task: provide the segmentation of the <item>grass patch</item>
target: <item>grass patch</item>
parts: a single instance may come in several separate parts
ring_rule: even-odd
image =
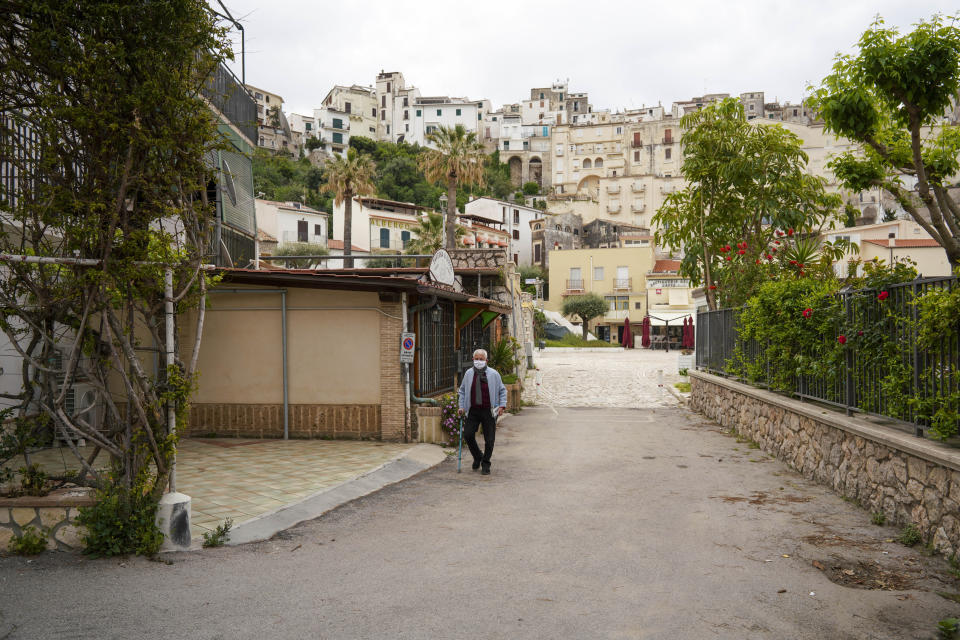
[[[228,518],[221,524],[217,525],[216,529],[212,532],[204,532],[202,546],[206,548],[221,547],[229,538],[229,533],[233,525],[233,520]]]
[[[685,393],[689,393],[691,390],[691,383],[687,382],[680,382],[674,383],[674,387],[676,387],[680,392]]]
[[[878,526],[882,526],[886,523],[886,518],[885,513],[881,512],[875,512],[871,515],[871,519],[872,523]]]
[[[516,374],[507,374],[502,376],[501,377],[502,381],[504,385],[515,384],[518,378]]]
[[[13,537],[9,542],[8,548],[10,552],[20,555],[36,555],[46,550],[48,539],[46,531],[42,529],[38,530],[31,526],[23,527],[22,536]]]
[[[546,340],[546,347],[576,348],[593,347],[599,347],[603,348],[610,347],[619,347],[620,345],[611,343],[601,340],[585,340],[581,337],[574,334],[568,334],[559,340]]]
[[[901,531],[900,535],[898,537],[898,541],[902,544],[909,547],[914,546],[922,541],[922,536],[919,530],[912,523],[906,525]]]

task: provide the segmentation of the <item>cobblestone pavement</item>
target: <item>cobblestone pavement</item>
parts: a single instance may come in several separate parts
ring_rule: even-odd
[[[605,352],[570,350],[535,352],[535,363],[539,370],[529,373],[524,390],[524,401],[546,406],[639,408],[675,406],[678,400],[665,387],[679,381],[677,361],[679,352],[650,351],[641,349]]]

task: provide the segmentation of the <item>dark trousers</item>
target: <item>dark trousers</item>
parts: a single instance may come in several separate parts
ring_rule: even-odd
[[[496,420],[490,409],[485,409],[473,407],[469,409],[464,420],[463,436],[475,461],[480,459],[482,467],[487,469],[490,467],[492,452],[494,447],[496,427]],[[482,424],[485,444],[482,455],[476,440],[476,435],[478,428]]]

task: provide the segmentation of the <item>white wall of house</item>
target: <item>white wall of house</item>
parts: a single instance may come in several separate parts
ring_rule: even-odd
[[[329,154],[337,153],[344,154],[349,146],[349,142],[351,134],[351,119],[349,114],[331,107],[322,107],[314,110],[314,114],[320,133],[319,137],[323,140],[325,151]]]
[[[437,103],[424,103],[419,101],[411,106],[409,110],[409,122],[401,118],[396,124],[399,133],[404,135],[405,141],[423,146],[430,146],[427,142],[426,137],[427,133],[441,126],[451,128],[459,124],[463,125],[466,130],[478,133],[478,139],[482,140],[482,107],[478,107],[478,101],[470,101],[458,98],[443,98],[447,102]],[[405,130],[409,123],[409,131]]]
[[[290,243],[303,242],[313,243],[327,246],[327,236],[328,214],[294,203],[286,203],[257,199],[255,203],[257,224],[258,228],[277,238],[278,246]]]
[[[511,259],[516,258],[518,266],[528,266],[532,264],[532,256],[531,221],[543,217],[543,212],[537,209],[518,204],[486,197],[482,197],[466,203],[465,213],[469,215],[481,216],[495,223],[501,223],[509,238],[508,254]]]

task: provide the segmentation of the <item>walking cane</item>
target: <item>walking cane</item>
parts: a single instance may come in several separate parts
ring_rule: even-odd
[[[460,444],[457,445],[457,473],[460,473],[460,458],[463,453],[463,416],[460,416]]]

